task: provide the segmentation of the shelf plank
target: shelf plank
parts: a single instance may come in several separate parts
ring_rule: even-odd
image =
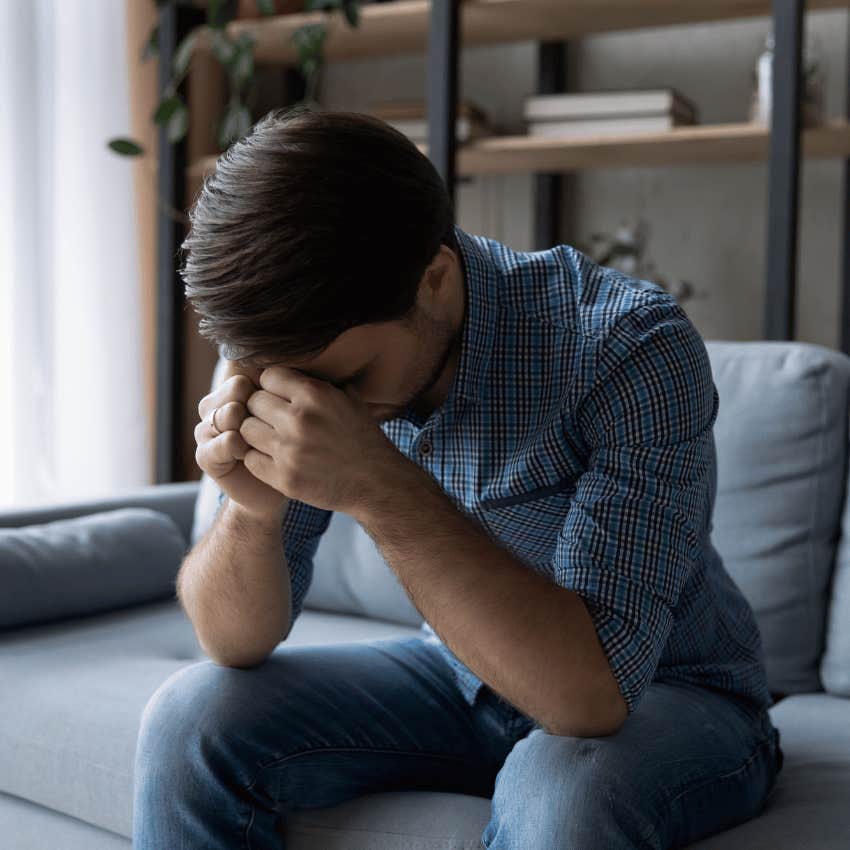
[[[595,168],[654,165],[659,166],[672,165],[766,160],[769,152],[769,128],[757,124],[718,124],[682,127],[660,132],[632,133],[620,136],[599,136],[579,139],[571,138],[515,136],[491,137],[458,147],[459,173],[465,175],[528,172],[561,172]],[[802,151],[804,156],[819,157],[850,156],[850,123],[840,119],[817,128],[803,130]],[[427,145],[417,146],[427,156]]]
[[[660,166],[707,163],[759,161],[767,159],[769,148],[769,129],[763,125],[744,123],[740,124],[715,124],[680,127],[661,132],[630,133],[626,135],[580,138],[513,136],[493,136],[458,145],[456,152],[459,176],[511,173],[541,172],[545,173],[566,172],[595,168],[653,165]],[[802,134],[802,155],[809,157],[850,157],[850,122],[837,118],[819,127],[805,129]],[[197,181],[214,169],[217,157],[206,157],[192,164],[187,171],[190,180]],[[427,156],[427,144],[416,144],[420,151]]]
[[[531,40],[558,40],[605,32],[736,19],[769,15],[772,8],[771,0],[568,0],[463,0],[460,9],[460,45],[473,46]],[[232,21],[227,32],[234,37],[247,31],[255,38],[255,57],[258,63],[296,65],[298,60],[293,34],[300,26],[324,23],[327,29],[324,52],[326,60],[356,59],[426,51],[431,9],[430,0],[395,0],[395,2],[366,4],[360,8],[360,21],[356,28],[351,27],[341,12],[306,12]],[[848,7],[848,0],[808,0],[808,11]],[[206,28],[202,26],[198,46],[207,47]]]

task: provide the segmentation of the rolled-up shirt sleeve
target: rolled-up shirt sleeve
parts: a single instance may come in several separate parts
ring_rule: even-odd
[[[705,345],[682,308],[672,298],[642,305],[620,318],[598,348],[597,375],[572,415],[589,449],[589,464],[580,477],[556,546],[554,574],[557,583],[583,596],[629,713],[634,712],[652,678],[673,625],[678,599],[709,534],[715,482],[713,425],[720,405]]]
[[[312,581],[315,554],[322,536],[327,529],[334,512],[315,507],[307,503],[291,499],[281,525],[281,533],[285,556],[290,575],[291,587],[291,613],[289,629],[282,639],[287,638],[303,608],[304,599]],[[220,492],[218,500],[220,506],[226,494]]]

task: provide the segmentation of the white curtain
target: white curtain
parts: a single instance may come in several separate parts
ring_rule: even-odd
[[[135,211],[131,162],[105,147],[109,137],[130,135],[124,1],[105,0],[0,0],[0,256],[0,509],[100,497],[149,483],[149,435],[144,408]]]

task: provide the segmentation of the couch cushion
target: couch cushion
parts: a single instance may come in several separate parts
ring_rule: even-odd
[[[0,529],[0,628],[10,628],[92,613],[162,598],[173,594],[175,578],[186,549],[186,542],[181,531],[170,516],[150,508],[128,507],[39,524]]]
[[[848,469],[842,523],[842,532],[838,547],[829,603],[825,647],[820,669],[824,690],[839,696],[850,697],[850,469]]]
[[[848,388],[850,384],[850,357],[818,345],[795,342],[710,342],[706,344],[720,401],[714,432],[719,465],[712,539],[729,572],[754,609],[763,640],[769,689],[776,694],[820,691],[819,663],[823,649],[828,588],[833,565],[847,468]]]
[[[412,626],[421,626],[423,618],[410,600],[394,572],[386,562],[375,543],[358,522],[346,514],[335,511],[326,531],[319,542],[314,559],[314,574],[312,583],[305,597],[304,606],[309,608],[357,614]]]

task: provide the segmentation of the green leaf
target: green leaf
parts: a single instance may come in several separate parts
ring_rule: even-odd
[[[256,0],[256,4],[262,15],[274,15],[276,12],[274,0]]]
[[[292,38],[295,42],[301,59],[306,60],[314,57],[314,55],[321,52],[324,41],[327,34],[327,28],[322,24],[307,24],[294,31]]]
[[[181,41],[175,51],[173,59],[173,68],[176,76],[182,77],[187,71],[197,37],[197,30],[192,30]]]
[[[182,106],[182,100],[178,94],[171,94],[160,101],[154,113],[153,118],[154,122],[160,125],[165,124],[170,121],[175,112]]]
[[[238,34],[235,41],[238,48],[252,47],[256,43],[256,38],[249,31],[243,31]]]
[[[159,25],[157,24],[152,29],[146,42],[143,47],[140,58],[142,62],[159,54]]]
[[[343,0],[343,10],[346,18],[351,27],[353,28],[358,26],[359,18],[359,4],[358,0]]]
[[[188,130],[189,116],[189,112],[185,105],[181,102],[168,121],[166,130],[168,138],[171,143],[176,143],[182,140]]]
[[[116,153],[128,156],[136,156],[144,153],[144,149],[131,139],[123,137],[118,137],[109,140],[108,147]]]
[[[237,89],[241,89],[252,77],[254,73],[254,65],[253,44],[243,44],[238,49],[231,68],[231,77],[234,85]]]
[[[251,127],[251,116],[249,108],[237,99],[233,99],[229,103],[220,125],[219,136],[219,146],[225,148],[246,134]]]
[[[305,7],[305,11],[323,11],[332,12],[337,10],[341,7],[343,0],[306,0]]]
[[[225,67],[229,67],[234,58],[236,52],[236,48],[233,42],[220,30],[213,30],[212,35],[212,46],[213,52],[219,62]]]

